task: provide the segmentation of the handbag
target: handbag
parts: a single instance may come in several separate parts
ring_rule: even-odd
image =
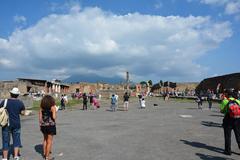
[[[0,126],[3,127],[7,125],[8,123],[9,116],[8,115],[7,108],[6,110],[7,102],[9,100],[5,99],[4,102],[4,106],[0,108]]]

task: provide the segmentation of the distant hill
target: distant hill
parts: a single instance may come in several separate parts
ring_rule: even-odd
[[[118,84],[126,81],[122,78],[117,76],[111,77],[104,77],[93,74],[89,74],[85,75],[73,75],[68,78],[62,81],[65,83],[71,83],[84,82],[95,83],[100,82],[112,84]]]

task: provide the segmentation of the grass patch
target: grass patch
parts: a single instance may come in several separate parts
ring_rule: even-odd
[[[66,105],[67,108],[76,106],[77,105],[82,104],[82,99],[69,99],[67,104]],[[33,100],[33,107],[30,109],[35,110],[39,110],[40,105],[41,101],[39,100]],[[56,102],[56,105],[59,106],[60,106],[60,100],[56,100],[55,98]]]

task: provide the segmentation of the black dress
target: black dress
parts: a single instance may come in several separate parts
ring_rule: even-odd
[[[56,135],[56,124],[54,119],[53,118],[51,109],[45,109],[43,110],[42,111],[42,121],[40,125],[40,129],[43,134]]]

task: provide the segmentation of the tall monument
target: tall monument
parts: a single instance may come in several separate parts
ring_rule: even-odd
[[[125,85],[127,90],[129,90],[129,81],[130,83],[129,76],[129,72],[127,70],[126,75],[126,80]]]

